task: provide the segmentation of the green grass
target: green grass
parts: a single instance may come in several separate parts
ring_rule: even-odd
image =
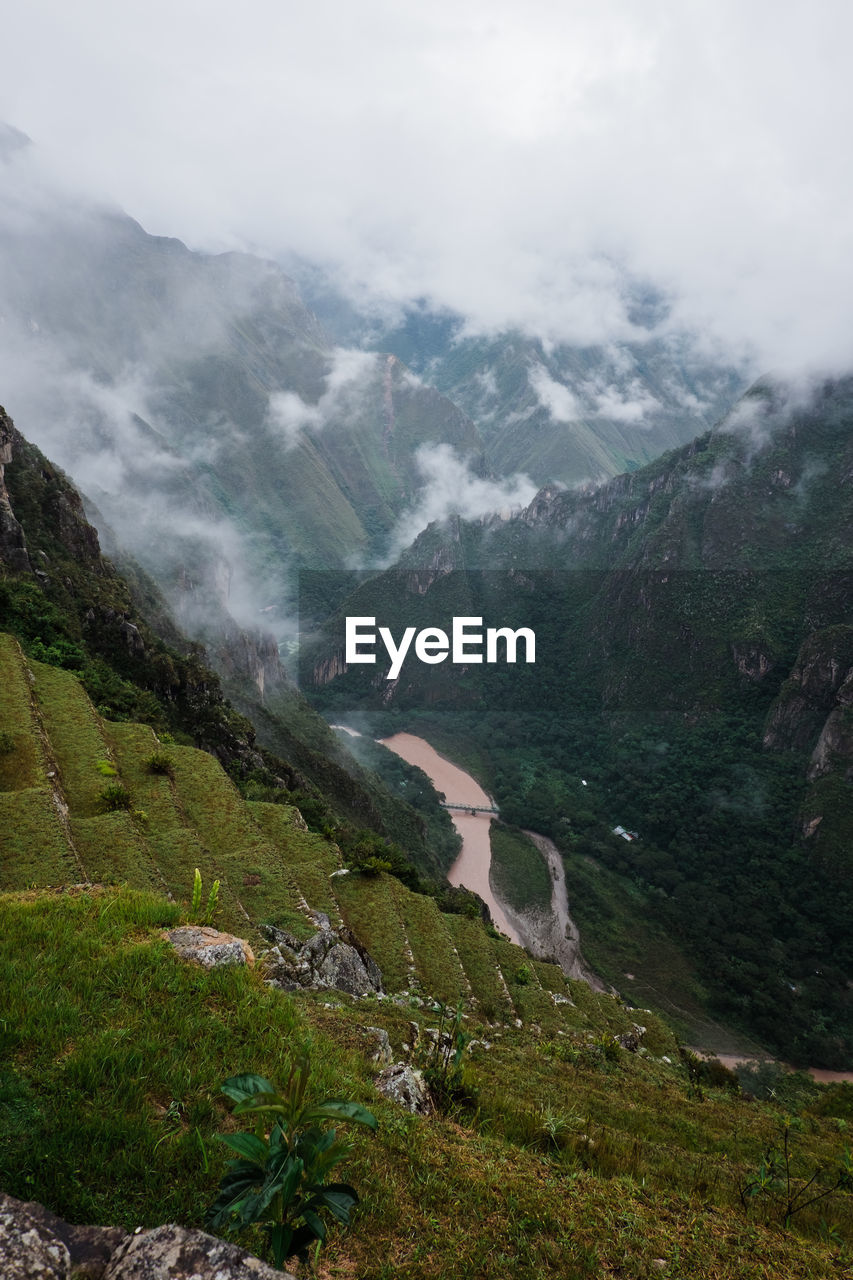
[[[410,943],[417,975],[422,990],[433,997],[455,1005],[458,999],[468,997],[468,983],[458,957],[455,952],[446,924],[433,899],[409,892],[401,883],[395,882],[391,886],[393,896],[397,904]]]
[[[545,962],[531,960],[529,962],[534,969],[541,985],[544,990],[563,995],[568,995],[566,980],[562,970],[558,965]]]
[[[92,817],[71,819],[71,831],[75,846],[91,881],[106,884],[126,884],[136,888],[162,889],[165,885],[158,873],[148,844],[137,822],[124,810]]]
[[[490,944],[490,940],[479,920],[471,920],[465,917],[447,915],[445,921],[455,945],[474,997],[478,1002],[483,1015],[490,1021],[500,1017],[514,1017],[514,1010],[507,1000],[507,995],[498,972],[495,954]]]
[[[551,877],[545,859],[532,841],[523,831],[494,821],[490,827],[491,861],[489,876],[490,884],[497,897],[517,911],[532,909],[547,911],[551,904],[553,888]]]
[[[356,872],[336,879],[335,892],[344,920],[366,947],[381,969],[386,990],[392,992],[409,989],[409,968],[405,952],[406,938],[392,888],[392,878],[384,874],[373,877]]]
[[[0,793],[0,889],[7,890],[36,886],[40,887],[78,882],[83,874],[70,846],[49,791],[43,788],[32,788],[24,791]]]
[[[249,801],[246,806],[254,821],[266,837],[280,848],[287,858],[297,861],[304,860],[307,850],[312,847],[312,834],[306,830],[298,809],[292,806],[255,801]],[[322,838],[314,834],[313,841],[322,842]]]
[[[33,713],[31,688],[22,654],[17,641],[7,634],[0,633],[0,731],[11,738],[13,750],[0,752],[0,791],[24,790],[45,784],[45,768]]]
[[[106,785],[122,779],[105,777],[98,770],[98,763],[108,760],[109,752],[99,719],[78,679],[69,672],[37,662],[31,662],[40,715],[50,739],[51,746],[59,768],[61,785],[67,802],[73,814],[78,817],[91,817],[101,812],[100,796]]]
[[[175,788],[188,823],[197,831],[200,840],[215,856],[229,858],[237,851],[263,850],[269,847],[269,843],[253,820],[242,797],[214,757],[202,751],[187,747],[169,747],[175,762],[174,777]]]
[[[620,1052],[612,1063],[589,1054],[573,1064],[565,1049],[595,1043],[597,1029],[587,1020],[566,1036],[537,1041],[513,1026],[485,1031],[492,1047],[468,1053],[467,1076],[480,1093],[479,1111],[421,1120],[402,1112],[375,1093],[366,1023],[385,1026],[396,1051],[409,1036],[409,1019],[435,1024],[429,1011],[342,999],[330,1010],[326,993],[295,999],[265,987],[259,974],[245,968],[210,972],[179,962],[160,934],[179,919],[180,909],[155,894],[125,891],[0,895],[0,988],[5,996],[0,1046],[0,1187],[13,1195],[38,1200],[70,1220],[151,1226],[167,1220],[200,1226],[218,1185],[225,1155],[214,1134],[234,1125],[217,1087],[227,1075],[251,1069],[282,1080],[288,1052],[311,1047],[313,1095],[353,1098],[375,1111],[380,1123],[375,1137],[355,1131],[352,1155],[342,1171],[362,1197],[350,1231],[334,1230],[320,1274],[369,1280],[432,1280],[436,1275],[502,1280],[506,1277],[647,1280],[655,1274],[702,1280],[841,1277],[850,1266],[843,1246],[819,1241],[820,1215],[844,1236],[853,1225],[849,1197],[829,1202],[787,1234],[738,1206],[737,1178],[754,1166],[780,1120],[780,1111],[711,1090],[691,1098],[682,1068]],[[802,1110],[796,1147],[804,1172],[838,1152],[843,1141],[826,1091],[819,1104]],[[601,1004],[605,1021],[626,1016],[615,1000],[590,993],[589,1016]],[[476,1017],[467,1018],[468,1029],[482,1036]]]
[[[517,1015],[524,1021],[539,1024],[544,1030],[555,1029],[563,1024],[563,1006],[555,1006],[549,992],[541,987],[536,969],[531,959],[523,949],[503,939],[492,939],[492,949],[500,967]]]

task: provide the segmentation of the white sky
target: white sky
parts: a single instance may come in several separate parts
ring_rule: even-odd
[[[679,319],[740,351],[752,348],[764,368],[848,368],[853,320],[851,123],[853,4],[838,0],[526,0],[315,0],[310,7],[290,0],[73,0],[5,0],[0,117],[31,135],[49,164],[92,194],[116,201],[154,233],[176,235],[198,248],[249,247],[272,256],[291,251],[332,264],[347,278],[397,300],[422,295],[465,312],[477,326],[524,324],[554,339],[597,340],[626,332],[615,261],[673,291]]]

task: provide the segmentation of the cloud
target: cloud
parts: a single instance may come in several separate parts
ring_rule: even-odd
[[[392,563],[429,523],[445,521],[454,514],[473,521],[491,513],[504,513],[527,506],[535,495],[537,487],[526,475],[518,474],[501,481],[480,477],[473,472],[469,461],[459,455],[452,445],[443,443],[436,445],[424,445],[417,450],[416,460],[423,483],[412,506],[401,515],[390,536],[390,545],[386,563]]]
[[[541,364],[535,364],[528,371],[528,381],[541,406],[547,410],[555,421],[572,422],[584,415],[576,396],[563,384],[554,380]]]
[[[660,404],[637,380],[632,380],[627,387],[620,388],[615,386],[594,390],[592,394],[595,414],[618,422],[640,425],[644,417],[661,408]]]
[[[846,161],[853,111],[848,51],[853,41],[853,9],[843,0],[819,0],[815,6],[727,0],[580,1],[569,6],[534,0],[522,10],[510,0],[437,0],[428,6],[377,0],[320,0],[306,8],[252,0],[237,13],[222,0],[176,6],[165,1],[32,0],[7,15],[0,115],[34,136],[52,168],[65,182],[126,208],[150,230],[209,249],[250,247],[272,256],[293,252],[329,265],[356,292],[393,303],[420,297],[455,309],[480,331],[516,325],[560,342],[590,343],[628,337],[636,328],[624,286],[625,270],[662,288],[671,303],[670,325],[693,330],[764,367],[844,366],[849,361],[853,311],[853,175]]]
[[[321,430],[326,423],[347,413],[355,412],[359,402],[375,381],[379,367],[379,357],[374,353],[339,347],[333,350],[329,367],[325,375],[325,388],[317,402],[309,403],[293,391],[281,391],[270,394],[266,422],[267,428],[280,438],[287,449],[297,447],[307,430]],[[412,374],[410,382],[417,382]]]

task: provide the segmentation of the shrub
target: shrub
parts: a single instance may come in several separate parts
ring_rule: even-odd
[[[157,775],[162,775],[170,777],[174,776],[175,761],[173,757],[169,752],[161,750],[156,750],[145,760],[145,766],[149,773]]]
[[[291,1065],[288,1079],[281,1093],[265,1078],[254,1075],[233,1076],[222,1085],[222,1092],[236,1103],[233,1114],[250,1116],[255,1122],[253,1133],[221,1134],[218,1138],[238,1155],[228,1162],[228,1169],[221,1182],[219,1196],[208,1212],[207,1221],[212,1228],[241,1231],[260,1223],[266,1232],[272,1261],[279,1267],[294,1254],[306,1262],[309,1245],[326,1237],[326,1226],[319,1214],[324,1211],[347,1226],[350,1212],[359,1197],[349,1183],[326,1183],[329,1172],[349,1155],[349,1145],[337,1139],[336,1129],[324,1126],[327,1120],[350,1121],[376,1130],[376,1117],[357,1103],[334,1099],[315,1106],[305,1101],[311,1071],[307,1054]]]
[[[818,1166],[812,1169],[799,1172],[795,1170],[796,1159],[793,1140],[794,1121],[786,1121],[780,1125],[777,1139],[767,1145],[757,1168],[741,1181],[738,1188],[742,1205],[747,1209],[752,1202],[763,1202],[771,1216],[777,1218],[786,1230],[794,1216],[810,1206],[828,1199],[840,1192],[848,1193],[853,1190],[853,1164],[850,1151],[846,1149],[827,1167]]]
[[[427,1047],[421,1052],[420,1059],[424,1077],[437,1110],[447,1113],[453,1106],[475,1108],[478,1101],[477,1091],[466,1081],[462,1060],[466,1048],[471,1038],[462,1028],[462,1009],[461,1002],[453,1012],[445,1003],[438,1002],[432,1010],[439,1014],[439,1023],[433,1038],[429,1036],[426,1042]]]
[[[132,798],[126,787],[120,783],[112,783],[102,789],[99,799],[103,811],[110,812],[129,810],[133,807]]]
[[[12,754],[15,750],[15,739],[13,734],[5,730],[0,732],[0,755],[5,755]]]

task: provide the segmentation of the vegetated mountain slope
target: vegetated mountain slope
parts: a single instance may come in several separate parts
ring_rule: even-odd
[[[780,1234],[777,1198],[745,1210],[740,1199],[785,1120],[779,1107],[734,1096],[732,1078],[682,1065],[673,1036],[663,1024],[534,961],[470,917],[442,914],[433,900],[386,874],[337,876],[342,850],[321,832],[307,831],[292,800],[319,803],[317,793],[288,791],[262,756],[269,799],[246,800],[211,753],[165,738],[166,726],[208,742],[244,783],[256,762],[249,729],[222,701],[200,658],[158,644],[131,603],[127,586],[103,559],[74,489],[20,436],[0,417],[0,620],[18,634],[0,634],[0,979],[4,999],[0,1065],[0,1189],[44,1203],[70,1220],[155,1225],[165,1218],[200,1227],[225,1163],[214,1134],[229,1127],[218,1086],[234,1072],[257,1071],[283,1083],[288,1055],[311,1050],[314,1096],[355,1098],[380,1116],[376,1140],[357,1139],[347,1171],[363,1199],[352,1231],[332,1234],[329,1263],[370,1280],[443,1274],[598,1277],[604,1269],[640,1278],[672,1260],[698,1277],[831,1276],[844,1261],[834,1233],[849,1229],[849,1197],[836,1196],[796,1215],[794,1230]],[[301,938],[313,932],[307,905],[347,922],[380,962],[391,999],[362,1001],[323,992],[292,997],[266,987],[259,971],[203,972],[176,959],[161,934],[183,918],[195,867],[222,882],[216,920],[262,947],[259,925],[273,920]],[[393,1057],[403,1058],[416,1034],[427,1060],[437,1024],[431,997],[460,1002],[466,1036],[463,1086],[450,1116],[408,1117],[374,1091],[376,1027],[387,1032]],[[817,1168],[820,1189],[828,1189],[843,1157],[839,1122],[850,1113],[847,1092],[796,1080],[773,1082],[802,1121],[794,1134],[798,1186]]]
[[[491,773],[486,780],[508,820],[553,836],[570,857],[595,857],[643,891],[637,907],[666,921],[699,962],[715,1008],[788,1056],[844,1064],[853,1048],[849,991],[853,812],[848,704],[853,613],[853,382],[846,379],[797,397],[770,383],[757,386],[722,427],[638,472],[585,492],[545,491],[516,519],[430,529],[393,572],[363,586],[341,613],[374,614],[398,635],[404,624],[441,626],[455,614],[483,616],[487,625],[530,626],[537,634],[537,664],[427,668],[412,659],[391,688],[382,667],[354,669],[316,693],[323,704],[398,706],[401,718],[483,744]],[[606,909],[588,913],[575,901],[581,927],[606,929]],[[628,991],[614,948],[609,978]],[[611,834],[616,825],[641,834],[635,843]]]
[[[406,857],[439,879],[454,855],[457,841],[449,819],[431,795],[424,794],[395,766],[394,794],[373,771],[361,768],[284,677],[275,645],[258,635],[233,630],[219,639],[221,663],[241,696],[241,706],[261,719],[262,736],[259,740],[252,722],[223,697],[219,678],[207,667],[204,652],[178,632],[156,588],[135,565],[124,562],[133,586],[101,555],[97,534],[85,518],[80,497],[64,475],[20,435],[0,409],[0,626],[13,632],[34,659],[77,673],[100,713],[111,720],[136,720],[214,754],[245,789],[253,788],[264,798],[298,797],[315,827],[334,829],[341,843],[378,845],[416,880]],[[416,810],[399,798],[409,781],[420,808]],[[391,855],[388,836],[400,847]],[[265,742],[276,754],[262,750]]]
[[[252,597],[256,605],[281,607],[288,568],[303,563],[331,567],[377,547],[423,482],[414,454],[420,445],[446,442],[482,471],[482,444],[472,423],[435,389],[423,386],[394,357],[335,349],[289,279],[274,263],[240,253],[196,254],[177,240],[148,235],[130,217],[77,203],[38,182],[35,158],[21,147],[3,160],[4,200],[0,210],[0,307],[4,328],[3,376],[7,399],[36,442],[68,470],[136,558],[170,589],[184,572],[224,591],[230,575],[232,596]]]
[[[547,341],[516,330],[478,337],[469,333],[462,316],[423,305],[406,308],[401,319],[385,322],[357,311],[320,272],[295,265],[301,287],[330,331],[349,344],[389,351],[466,412],[483,436],[487,461],[498,474],[526,473],[537,483],[569,484],[606,478],[648,462],[718,421],[745,388],[744,373],[701,352],[691,335],[660,331],[668,309],[654,292],[625,282],[625,293],[634,299],[630,313],[635,333],[606,343],[577,345]]]
[[[530,992],[519,990],[517,1004],[510,996],[525,956],[519,947],[504,953],[479,922],[442,914],[432,897],[414,893],[389,874],[332,876],[342,865],[341,849],[326,836],[311,831],[283,788],[268,790],[274,801],[246,801],[213,755],[157,736],[149,725],[107,721],[97,713],[74,673],[28,659],[13,636],[0,632],[0,721],[4,725],[0,756],[0,888],[7,891],[80,883],[122,884],[185,898],[197,866],[206,886],[221,880],[220,920],[225,927],[260,941],[259,925],[273,924],[302,939],[315,932],[310,911],[322,911],[334,924],[349,923],[380,965],[388,992],[412,988],[453,1001],[465,997],[510,1020],[525,1006],[557,1025],[559,1012],[531,969]],[[548,982],[566,990],[560,971],[544,965]]]
[[[464,1091],[450,1115],[410,1116],[375,1090],[377,1029],[387,1032],[394,1059],[406,1057],[416,1029],[426,1054],[438,1020],[430,1006],[320,994],[292,997],[264,986],[261,974],[241,967],[207,972],[179,961],[162,939],[162,928],[177,924],[182,908],[153,893],[125,890],[0,894],[0,973],[8,1015],[0,1071],[0,1188],[20,1197],[39,1200],[69,1220],[152,1226],[166,1219],[197,1227],[214,1198],[227,1154],[214,1135],[236,1129],[218,1088],[234,1072],[256,1071],[283,1085],[289,1056],[311,1050],[311,1098],[344,1097],[368,1107],[380,1121],[375,1135],[353,1134],[353,1149],[342,1171],[362,1198],[349,1231],[331,1224],[322,1266],[372,1280],[423,1280],[440,1275],[596,1278],[609,1272],[638,1280],[668,1268],[704,1280],[765,1280],[766,1276],[827,1277],[844,1274],[851,1197],[838,1193],[796,1215],[783,1232],[779,1197],[739,1195],[759,1175],[763,1155],[779,1150],[787,1122],[797,1189],[819,1168],[816,1190],[828,1190],[843,1158],[843,1126],[849,1116],[849,1087],[821,1091],[808,1080],[772,1081],[784,1105],[735,1096],[726,1072],[690,1079],[665,1028],[650,1017],[639,1053],[624,1051],[612,1038],[631,1031],[631,1017],[614,1000],[574,983],[550,1010],[561,1021],[487,1025],[475,1010],[467,1010],[462,1027],[477,1040],[463,1052]]]

